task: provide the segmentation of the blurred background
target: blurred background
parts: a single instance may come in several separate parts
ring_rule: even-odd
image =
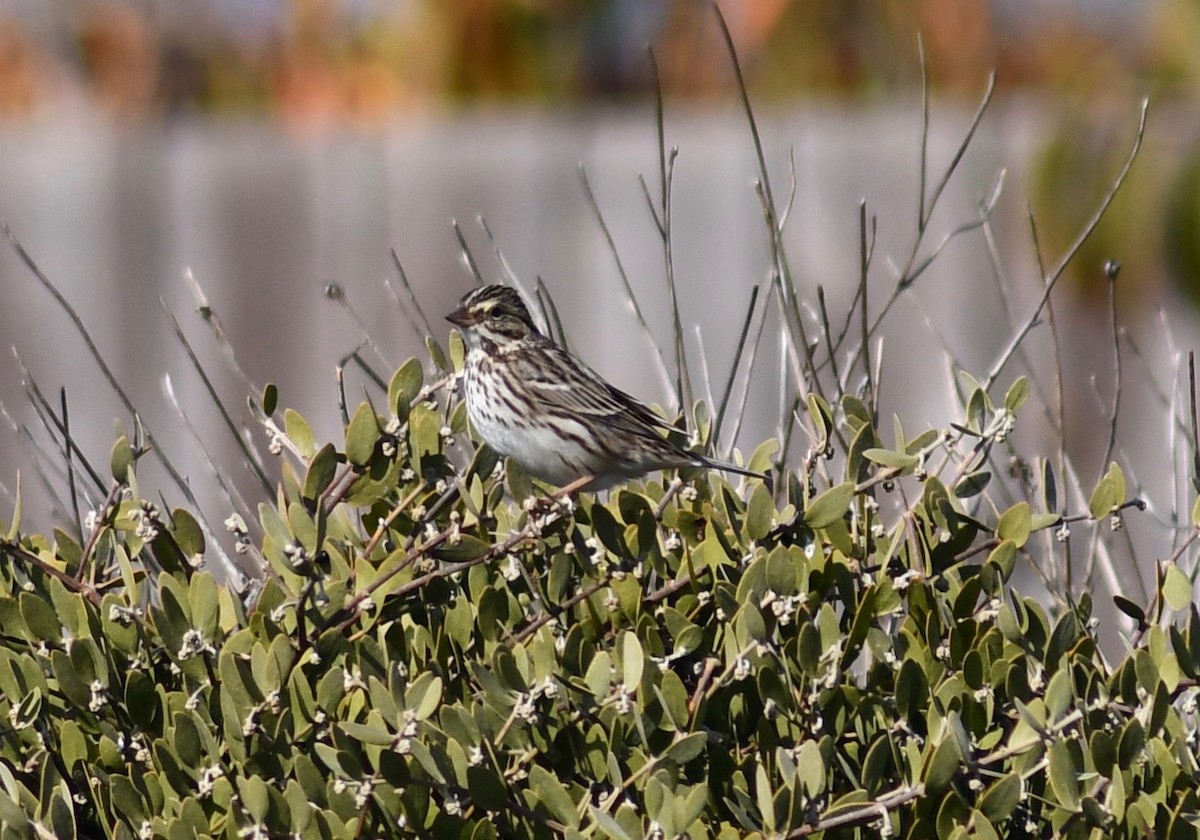
[[[729,371],[752,286],[766,282],[770,251],[753,183],[759,172],[724,43],[709,4],[668,0],[0,0],[0,214],[54,284],[73,303],[117,377],[219,524],[229,503],[211,487],[210,468],[161,391],[169,374],[183,411],[235,482],[247,473],[159,303],[176,313],[221,396],[245,425],[245,385],[234,376],[200,317],[185,271],[202,287],[253,383],[279,382],[282,405],[300,409],[324,439],[341,437],[334,366],[356,347],[382,375],[424,345],[396,300],[395,252],[435,330],[445,338],[442,316],[473,283],[450,225],[457,219],[486,280],[503,280],[506,265],[530,290],[540,278],[554,296],[575,349],[606,376],[651,402],[671,402],[621,287],[617,265],[580,182],[583,167],[656,341],[669,348],[671,325],[660,241],[638,180],[658,186],[652,45],[666,103],[666,143],[679,148],[673,187],[675,268],[693,363],[704,357],[718,391]],[[1012,334],[996,279],[1003,276],[1016,323],[1036,304],[1041,281],[1027,217],[1034,214],[1045,263],[1054,263],[1098,206],[1133,143],[1142,97],[1151,98],[1150,126],[1132,177],[1060,288],[1069,445],[1089,486],[1101,469],[1115,367],[1103,260],[1122,262],[1118,293],[1127,352],[1122,448],[1168,531],[1181,473],[1168,448],[1181,353],[1195,346],[1200,259],[1200,2],[1193,0],[732,0],[722,3],[753,99],[777,196],[786,194],[794,166],[797,191],[786,234],[797,284],[811,305],[820,284],[839,320],[858,286],[860,200],[878,224],[871,296],[885,299],[915,239],[921,140],[922,35],[931,95],[928,180],[946,169],[995,70],[997,94],[931,222],[921,255],[971,220],[1006,171],[993,221],[999,269],[979,231],[956,238],[902,300],[884,328],[884,407],[901,413],[910,432],[953,420],[947,358],[982,374]],[[0,391],[11,432],[0,436],[0,509],[9,510],[19,468],[26,488],[40,483],[31,455],[35,440],[53,450],[24,394],[29,375],[54,399],[65,386],[75,433],[96,463],[106,464],[115,421],[132,425],[63,312],[7,245],[0,249]],[[778,430],[780,365],[773,349],[754,371],[740,447],[746,452]],[[351,404],[361,398],[363,378],[351,373],[346,384]]]

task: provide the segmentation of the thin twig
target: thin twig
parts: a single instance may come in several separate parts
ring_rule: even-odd
[[[452,220],[452,228],[456,238],[460,246],[462,255],[478,286],[483,286],[486,284],[472,253],[467,243],[457,220]],[[432,334],[432,329],[429,334]]]
[[[1192,480],[1194,485],[1200,485],[1200,424],[1197,420],[1197,384],[1195,351],[1188,352],[1189,399],[1193,453],[1193,465]]]
[[[1075,240],[1048,276],[1044,278],[1042,295],[1033,312],[1019,331],[1011,340],[992,367],[982,387],[988,390],[1006,366],[1019,345],[1036,323],[1055,286],[1079,251],[1098,225],[1126,178],[1139,152],[1145,131],[1149,102],[1147,98],[1142,102],[1138,126],[1132,148],[1111,188]]]
[[[335,282],[330,282],[324,288],[324,297],[336,304],[348,315],[360,332],[359,348],[366,346],[372,349],[380,362],[386,369],[393,369],[397,366],[388,358],[382,349],[372,337],[370,331],[361,315],[353,305],[343,285]]]
[[[657,216],[662,241],[665,277],[671,307],[676,371],[676,398],[686,418],[694,399],[686,353],[678,292],[675,275],[672,227],[673,203],[672,197],[674,168],[679,149],[673,147],[668,151],[665,141],[665,127],[663,94],[657,62],[651,48],[649,56],[654,82],[659,169],[660,204]]]
[[[749,305],[740,331],[730,371],[723,390],[711,436],[714,447],[717,446],[735,379],[742,360],[748,334],[753,320],[759,292],[759,286],[755,285],[751,290]]]
[[[196,311],[212,331],[218,346],[226,357],[231,367],[249,393],[258,393],[261,389],[249,377],[239,363],[231,343],[228,338],[218,314],[211,305],[203,289],[195,278],[191,269],[187,268],[183,274],[185,282],[191,289],[197,301]]]
[[[75,578],[50,564],[16,544],[5,540],[0,540],[0,552],[6,553],[12,558],[34,567],[43,573],[56,579],[70,591],[81,594],[94,605],[98,606],[100,602],[100,596],[94,587]]]
[[[224,424],[244,456],[246,461],[268,497],[273,494],[274,489],[256,452],[249,447],[239,431],[182,329],[181,325],[165,300],[160,297],[160,303],[171,324],[177,339],[183,347],[188,358],[212,401],[216,406]]]
[[[803,375],[797,374],[797,387],[801,390],[811,387],[824,398],[822,386],[813,363],[814,345],[809,340],[797,299],[795,284],[787,257],[780,224],[760,134],[749,97],[748,90],[731,32],[719,5],[715,1],[712,6],[733,69],[739,94],[755,150],[759,173],[755,187],[769,232],[772,262],[774,269],[773,284],[777,289],[787,339],[804,350],[804,371],[810,376],[807,384]]]
[[[700,374],[704,390],[703,397],[708,408],[710,423],[710,431],[709,442],[712,443],[711,428],[711,408],[715,403],[707,356],[707,351],[704,345],[701,324],[694,324],[694,330],[697,352],[699,360]]]
[[[1108,261],[1104,268],[1108,281],[1111,335],[1114,358],[1114,386],[1108,436],[1104,456],[1102,460],[1101,474],[1097,478],[1097,482],[1106,470],[1116,444],[1117,429],[1121,403],[1122,385],[1122,359],[1120,345],[1120,329],[1118,320],[1116,282],[1119,266],[1113,261]]]
[[[407,306],[391,284],[390,279],[385,279],[385,283],[412,326],[415,333],[420,335],[427,336],[435,334],[412,288],[397,252],[393,247],[391,254],[393,263],[396,268],[398,277],[408,299]],[[424,327],[424,331],[421,330],[413,319],[411,312],[415,312]]]
[[[585,168],[581,165],[579,171],[585,196],[592,210],[614,260],[618,275],[624,289],[626,300],[648,344],[653,352],[652,358],[664,388],[669,392],[674,391],[665,358],[647,323],[636,295],[633,289],[611,232],[599,206],[590,184]],[[677,405],[670,407],[673,411],[678,411],[682,406]]]
[[[871,362],[870,347],[871,338],[869,330],[868,283],[869,252],[868,247],[866,201],[861,199],[859,206],[859,241],[860,271],[859,284],[860,318],[862,337],[861,351],[867,386],[866,395],[873,426],[878,423],[877,397]]]
[[[944,191],[971,143],[991,102],[995,89],[996,75],[993,71],[989,76],[986,88],[976,112],[964,136],[950,162],[927,200],[925,196],[926,164],[928,136],[928,96],[924,100],[925,115],[922,128],[921,152],[921,197],[917,229],[910,251],[894,287],[887,300],[876,316],[870,331],[872,336],[880,326],[901,294],[927,269],[935,255],[958,234],[978,228],[981,223],[977,222],[957,229],[944,239],[931,256],[926,258],[917,266],[916,259],[931,220]]]
[[[729,437],[731,451],[734,442],[738,439],[747,408],[749,391],[766,327],[770,306],[764,306],[761,310],[759,325],[751,344],[746,366],[746,372],[743,378],[736,411],[734,427]],[[785,349],[789,342],[783,341]]]
[[[924,231],[927,217],[926,210],[926,201],[930,102],[928,72],[928,61],[924,46],[922,33],[917,32],[917,45],[921,80],[922,118],[919,152],[918,201],[917,229],[919,233]]]
[[[78,493],[72,452],[76,448],[70,434],[70,425],[68,403],[65,385],[60,390],[60,404],[62,423],[63,445],[67,469],[71,504],[73,516],[72,522],[78,534],[82,540],[82,522],[79,512]]]
[[[69,431],[64,421],[57,416],[21,357],[14,347],[13,352],[22,373],[22,377],[35,410],[43,421],[51,437],[55,437],[55,430],[62,435],[65,444],[78,460],[92,482],[97,493],[104,491],[104,481],[90,462],[84,455],[73,438],[69,436]]]
[[[137,412],[130,398],[103,357],[78,313],[65,297],[43,272],[14,234],[7,222],[0,220],[0,225],[22,261],[40,283],[51,295],[71,321],[106,380],[125,408],[136,425],[144,431],[146,448],[153,451],[156,458],[192,507],[198,507],[197,500],[187,481],[160,447],[156,446],[151,431]]]
[[[178,400],[170,373],[163,376],[163,390],[168,402],[184,425],[196,446],[203,455],[207,466],[231,509],[239,512],[247,522],[255,521],[252,510],[234,484],[226,481],[224,472],[203,442],[198,430]],[[267,494],[269,498],[274,493],[274,488],[268,486]]]
[[[560,346],[570,349],[570,345],[555,302],[548,288],[539,275],[536,279],[536,297],[545,323],[550,334]]]

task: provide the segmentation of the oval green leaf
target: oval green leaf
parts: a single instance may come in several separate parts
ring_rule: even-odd
[[[1011,540],[1017,548],[1022,547],[1028,539],[1032,527],[1030,507],[1027,502],[1022,501],[1012,506],[1001,516],[996,528],[996,536],[1002,540]]]
[[[346,430],[345,445],[346,456],[350,463],[361,466],[369,463],[379,436],[378,421],[370,404],[364,401],[357,408]]]
[[[816,529],[828,527],[843,517],[847,512],[855,493],[855,484],[851,482],[845,482],[825,491],[811,500],[804,514],[804,520],[810,527]]]

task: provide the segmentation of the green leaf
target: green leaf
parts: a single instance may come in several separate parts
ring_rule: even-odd
[[[174,508],[171,514],[171,533],[180,549],[189,557],[203,554],[206,548],[204,534],[198,521],[188,510],[181,508]]]
[[[263,413],[268,417],[274,414],[277,407],[279,394],[277,386],[273,383],[268,383],[264,388],[261,400]]]
[[[119,775],[111,777],[109,781],[109,792],[113,803],[117,810],[136,823],[140,823],[145,817],[145,810],[144,801],[128,777]]]
[[[1071,751],[1066,742],[1061,740],[1053,742],[1049,749],[1049,766],[1048,773],[1050,785],[1058,800],[1060,807],[1072,812],[1077,812],[1080,807],[1080,794],[1079,775]]]
[[[983,491],[988,486],[993,474],[987,470],[980,470],[965,476],[954,487],[953,491],[956,497],[963,499],[974,497]]]
[[[669,760],[681,765],[686,763],[702,753],[707,743],[707,734],[703,732],[693,732],[672,742],[662,754],[661,759]]]
[[[797,562],[785,547],[779,545],[766,557],[766,582],[767,588],[780,595],[789,595],[797,590]]]
[[[522,502],[533,494],[533,486],[532,481],[528,474],[515,458],[507,458],[504,464],[506,484],[512,497],[515,501]],[[615,528],[615,520],[607,509],[597,505],[595,509],[607,515]],[[597,518],[593,512],[594,521]],[[604,539],[603,533],[600,538]]]
[[[1192,603],[1193,585],[1187,576],[1177,565],[1172,563],[1167,569],[1162,588],[1163,595],[1169,607],[1174,610],[1182,610]]]
[[[1028,379],[1024,376],[1020,376],[1012,383],[1006,393],[1004,400],[1004,406],[1007,411],[1015,413],[1026,401],[1030,392],[1030,387]]]
[[[19,729],[32,723],[40,718],[42,710],[42,691],[40,687],[34,687],[32,691],[24,697],[14,712],[10,712],[10,721]],[[61,651],[54,651],[54,655],[62,655]]]
[[[626,630],[622,635],[622,669],[624,685],[628,691],[633,691],[640,683],[644,667],[644,654],[640,643],[634,633]]]
[[[999,823],[1006,819],[1013,813],[1020,801],[1022,789],[1022,781],[1019,773],[1013,772],[1004,776],[989,787],[978,800],[978,808],[992,823]]]
[[[1082,810],[1088,825],[1098,829],[1102,829],[1108,827],[1110,817],[1107,811],[1095,798],[1084,796],[1081,801]],[[1187,833],[1181,836],[1190,838],[1195,836],[1195,825],[1188,827]],[[1179,836],[1174,834],[1168,828],[1167,837],[1172,838]]]
[[[750,470],[764,473],[769,472],[772,466],[772,461],[779,448],[779,441],[773,438],[769,438],[758,445],[754,450],[746,463],[746,468]]]
[[[562,782],[539,764],[534,763],[529,769],[529,787],[555,818],[569,827],[574,828],[578,827],[580,819],[576,806]]]
[[[492,475],[500,456],[495,451],[485,444],[481,443],[477,447],[471,463],[465,476],[477,476],[484,480]]]
[[[425,336],[425,342],[426,348],[434,365],[442,372],[451,372],[450,365],[441,346],[433,336]]]
[[[992,408],[987,394],[980,388],[976,387],[972,392],[968,400],[966,408],[968,427],[969,431],[978,434],[982,432],[986,425],[988,415],[992,413]]]
[[[1146,736],[1144,728],[1139,720],[1133,718],[1126,725],[1118,741],[1118,763],[1120,767],[1125,768],[1132,767],[1134,763],[1142,753],[1146,743]]]
[[[14,495],[14,511],[11,523],[5,535],[8,542],[14,542],[19,538],[23,506],[23,495],[21,489],[21,475],[19,469],[16,474],[16,485]]]
[[[752,541],[756,542],[764,538],[769,532],[772,526],[772,519],[775,513],[775,508],[771,492],[764,483],[757,483],[749,501],[747,508],[745,522],[746,533]]]
[[[937,796],[946,791],[950,784],[962,767],[963,757],[959,748],[957,739],[948,732],[934,750],[926,766],[923,780],[929,794]]]
[[[72,794],[64,781],[60,781],[59,785],[51,796],[49,810],[49,820],[56,840],[75,840],[77,833],[73,806],[70,802]]]
[[[797,771],[805,793],[810,799],[818,797],[824,791],[826,780],[826,769],[819,745],[816,741],[806,740],[801,745],[796,760]]]
[[[607,652],[600,650],[592,659],[583,678],[586,685],[591,692],[594,698],[599,699],[607,695],[611,684],[612,668],[611,658]]]
[[[1044,707],[1040,702],[1035,700],[1033,707],[1027,705],[1019,699],[1014,698],[1014,704],[1022,721],[1039,735],[1044,738],[1048,737],[1048,731],[1046,727],[1045,712]]]
[[[692,413],[693,421],[691,425],[695,435],[695,442],[702,446],[708,442],[710,433],[712,420],[709,414],[706,403],[702,400],[696,400],[692,407]]]
[[[218,625],[220,604],[217,584],[212,574],[208,572],[201,572],[193,575],[188,588],[188,600],[194,627],[202,633],[207,640],[212,641],[215,637]]]
[[[333,444],[328,442],[311,460],[305,478],[303,493],[304,498],[311,500],[317,499],[333,480],[339,463],[339,456]]]
[[[134,452],[126,435],[122,434],[117,439],[111,451],[110,460],[110,469],[115,480],[121,483],[127,483],[129,479],[129,470],[134,461]]]
[[[261,823],[266,818],[270,805],[270,796],[265,782],[260,776],[250,776],[237,779],[242,802],[248,813]]]
[[[409,359],[398,368],[392,378],[388,388],[388,404],[394,414],[402,418],[407,417],[412,402],[420,391],[423,383],[423,368],[419,360],[414,357]]]
[[[941,433],[936,429],[927,429],[916,437],[908,442],[905,451],[909,454],[929,453],[935,446],[940,444],[941,438]]]
[[[928,680],[919,663],[914,658],[906,658],[901,666],[896,682],[896,689],[895,693],[897,710],[907,721],[916,722],[923,719],[925,706],[930,701]]]
[[[673,670],[668,670],[662,674],[661,685],[655,688],[656,694],[663,706],[673,728],[679,729],[687,724],[688,718],[688,692],[681,679]]]
[[[443,683],[442,678],[427,670],[409,685],[405,694],[405,699],[408,706],[414,713],[417,720],[423,720],[429,717],[437,708],[442,699]]]
[[[977,810],[973,810],[970,815],[969,822],[971,829],[969,833],[964,826],[960,826],[950,836],[954,838],[961,837],[965,840],[1002,840],[996,828],[987,817]]]
[[[815,529],[825,528],[840,520],[847,512],[855,493],[855,484],[851,482],[845,482],[825,491],[811,500],[804,514],[805,523]]]
[[[1054,469],[1049,459],[1043,459],[1041,463],[1042,493],[1043,497],[1043,501],[1047,510],[1053,512],[1058,510],[1057,489],[1057,484]]]
[[[30,821],[18,803],[0,789],[0,825],[15,832],[21,833],[15,836],[32,837],[36,836],[31,829]]]
[[[817,433],[816,440],[818,444],[827,444],[833,424],[832,412],[827,402],[815,393],[810,392],[806,400],[808,412],[814,429]]]
[[[386,746],[395,742],[396,736],[384,726],[363,724],[351,722],[344,722],[338,725],[342,731],[352,738],[364,744],[380,746]]]
[[[314,434],[310,426],[303,416],[291,408],[284,410],[284,431],[288,438],[295,446],[303,458],[310,458],[315,451],[315,441]]]
[[[868,448],[863,453],[864,457],[885,467],[906,470],[914,469],[920,462],[919,457],[902,452],[881,448]]]
[[[983,583],[988,592],[995,594],[999,592],[1011,575],[1015,567],[1016,551],[1016,544],[1011,540],[1003,540],[989,555],[982,570]]]
[[[79,724],[72,720],[67,720],[62,723],[58,733],[58,751],[67,769],[72,772],[76,764],[82,762],[86,763],[89,759],[88,744],[87,738]]]
[[[618,556],[629,555],[629,550],[624,541],[623,530],[609,509],[596,503],[591,509],[592,524],[594,534],[607,549]]]
[[[759,760],[755,770],[755,792],[758,808],[762,819],[763,827],[767,829],[768,836],[774,836],[775,816],[773,805],[774,793],[771,783],[771,779],[764,764]]]
[[[846,457],[845,474],[848,480],[857,482],[865,479],[869,472],[869,461],[862,455],[866,450],[879,447],[880,443],[874,429],[870,423],[862,423],[852,440]]]
[[[455,372],[461,372],[464,368],[466,353],[465,343],[461,333],[457,330],[452,330],[448,337],[449,350],[452,367]]]
[[[1200,528],[1200,495],[1197,499],[1192,508],[1191,515],[1191,522],[1194,527]]]
[[[1051,678],[1045,691],[1044,699],[1048,720],[1058,720],[1067,710],[1070,706],[1072,701],[1072,688],[1070,684],[1068,668],[1059,668]],[[1051,662],[1052,653],[1048,653],[1046,661]],[[1063,626],[1061,622],[1055,628]],[[1051,650],[1050,645],[1047,652]]]
[[[357,408],[347,428],[345,438],[345,450],[348,461],[353,464],[361,466],[366,465],[372,457],[380,432],[377,419],[373,409],[369,403],[364,400]]]
[[[507,805],[507,792],[503,781],[495,770],[490,766],[470,766],[467,771],[467,787],[471,800],[474,804],[487,810],[502,811]]]
[[[22,617],[34,640],[57,643],[61,642],[62,625],[56,612],[50,604],[34,593],[30,592],[21,592],[19,599],[20,610]]]
[[[1145,626],[1146,622],[1146,616],[1144,610],[1134,602],[1124,596],[1116,595],[1114,598],[1114,604],[1119,610],[1135,620],[1140,627]]]
[[[751,641],[764,641],[768,636],[767,627],[762,614],[753,603],[745,603],[738,612],[735,619],[735,629],[738,635],[739,642],[744,643]]]
[[[484,555],[493,548],[493,545],[469,534],[460,534],[454,542],[447,541],[437,548],[435,552],[438,558],[450,562],[463,562],[473,560]]]
[[[1057,513],[1034,513],[1031,517],[1031,531],[1037,531],[1058,525],[1062,520],[1062,516]]]
[[[636,840],[635,836],[627,832],[610,814],[594,805],[589,805],[589,814],[606,836],[612,840]]]
[[[1098,483],[1089,500],[1089,513],[1093,519],[1099,519],[1106,516],[1119,506],[1125,500],[1126,486],[1125,479],[1122,471],[1116,463],[1112,461],[1106,474]]]
[[[1031,531],[1031,517],[1030,508],[1027,502],[1022,501],[1012,506],[1001,516],[996,528],[996,536],[1002,540],[1012,540],[1017,548],[1022,547],[1027,540]]]

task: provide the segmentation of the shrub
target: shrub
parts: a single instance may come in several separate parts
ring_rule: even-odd
[[[764,208],[773,246],[769,309],[779,317],[804,376],[783,439],[758,446],[747,465],[772,472],[774,485],[700,473],[630,482],[606,497],[554,495],[467,438],[464,408],[451,395],[463,354],[458,336],[401,366],[378,401],[355,408],[340,444],[321,441],[270,385],[250,406],[282,456],[279,483],[251,523],[234,514],[226,524],[241,552],[258,563],[262,577],[241,592],[201,567],[217,548],[197,511],[163,509],[138,487],[138,464],[152,449],[139,429],[113,447],[105,503],[87,519],[84,539],[24,532],[18,507],[0,545],[0,710],[7,722],[0,744],[0,837],[567,837],[1040,836],[1094,837],[1193,836],[1197,805],[1195,694],[1200,671],[1200,617],[1178,560],[1199,532],[1196,512],[1180,554],[1159,566],[1152,603],[1117,602],[1137,625],[1116,665],[1101,652],[1091,594],[1038,565],[1035,540],[1089,527],[1095,550],[1139,503],[1115,461],[1088,495],[1087,513],[1063,515],[1070,479],[1044,460],[1007,476],[1011,429],[1038,385],[1019,376],[999,395],[998,378],[1033,323],[1022,328],[1003,362],[978,380],[960,371],[962,415],[950,426],[909,434],[899,419],[880,427],[867,324],[853,362],[864,374],[854,390],[815,351],[844,342],[825,325],[819,342],[807,341],[764,168]],[[696,447],[712,447],[730,404],[691,406]],[[1020,594],[1010,580],[1019,561],[1045,576],[1041,598]],[[914,257],[879,316],[926,268]],[[941,188],[919,212],[923,231]]]

